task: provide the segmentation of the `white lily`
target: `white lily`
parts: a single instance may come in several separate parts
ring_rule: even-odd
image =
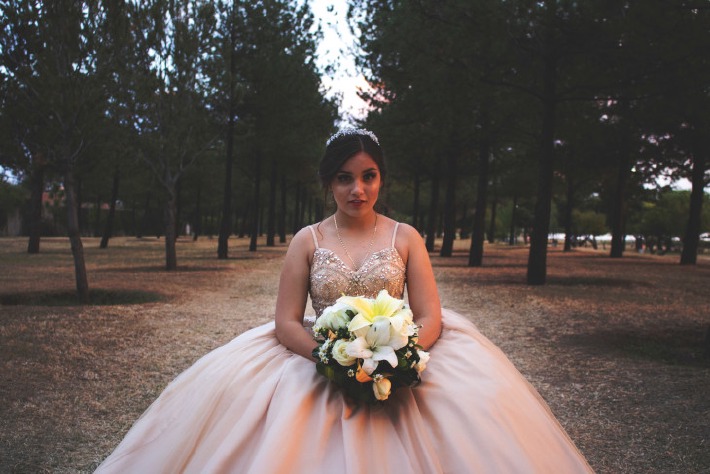
[[[377,368],[379,361],[386,360],[393,368],[397,366],[398,362],[395,350],[405,346],[407,343],[407,337],[402,335],[394,330],[389,317],[377,316],[364,334],[359,336],[354,340],[349,343],[346,349],[346,353],[351,356],[363,359],[362,368],[369,376]]]
[[[411,324],[412,320],[412,313],[408,308],[404,308],[403,300],[397,299],[389,295],[387,290],[381,290],[375,299],[356,297],[344,296],[338,299],[339,302],[349,307],[358,314],[351,320],[348,326],[348,330],[359,337],[364,335],[368,332],[370,327],[378,317],[388,318],[396,332],[404,333],[403,328],[406,324]]]

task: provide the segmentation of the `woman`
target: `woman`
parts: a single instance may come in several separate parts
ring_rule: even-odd
[[[336,203],[336,212],[318,224],[304,228],[293,237],[283,264],[276,306],[275,322],[252,329],[207,355],[173,381],[133,427],[113,454],[98,469],[102,472],[252,472],[256,473],[349,472],[465,473],[470,472],[591,472],[590,468],[542,400],[496,346],[479,333],[471,322],[451,311],[441,309],[428,254],[417,231],[377,213],[374,207],[387,172],[377,137],[370,131],[347,129],[330,138],[320,168],[320,178]],[[318,315],[342,294],[373,297],[383,288],[396,297],[401,298],[406,284],[409,305],[420,328],[418,342],[432,353],[419,387],[397,389],[383,405],[359,405],[351,402],[316,371],[312,353],[317,344],[302,323],[308,293]]]

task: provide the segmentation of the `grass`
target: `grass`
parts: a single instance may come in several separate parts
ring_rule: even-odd
[[[73,265],[67,239],[42,239],[41,254],[27,255],[25,239],[0,239],[0,419],[0,472],[90,472],[112,450],[135,420],[174,377],[206,353],[248,329],[271,319],[285,245],[248,252],[246,239],[232,239],[230,260],[216,260],[216,240],[178,240],[178,272],[164,272],[162,239],[113,238],[107,250],[98,249],[98,239],[84,239],[92,302],[88,305],[73,304]],[[695,266],[678,266],[676,256],[654,256],[629,253],[622,259],[609,259],[605,253],[581,249],[567,254],[551,247],[548,258],[548,284],[532,287],[525,284],[526,248],[487,245],[482,268],[467,267],[467,241],[457,241],[453,258],[432,257],[443,305],[467,316],[502,349],[541,394],[597,473],[697,473],[710,471],[710,360],[707,356],[705,335],[710,322],[710,261],[705,257]]]

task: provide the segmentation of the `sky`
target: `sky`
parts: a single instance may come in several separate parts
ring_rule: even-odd
[[[323,37],[317,49],[317,65],[323,72],[329,64],[335,65],[332,77],[324,73],[322,80],[328,97],[340,95],[342,99],[340,110],[340,114],[343,124],[353,124],[351,118],[364,118],[368,105],[357,96],[358,89],[366,89],[368,85],[363,74],[358,72],[355,63],[355,57],[358,52],[357,40],[348,26],[346,17],[348,6],[346,1],[320,0],[310,0],[310,7],[321,26]]]

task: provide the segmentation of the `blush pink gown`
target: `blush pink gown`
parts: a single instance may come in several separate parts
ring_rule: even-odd
[[[276,339],[273,321],[248,331],[208,354],[176,378],[138,420],[112,454],[97,468],[100,473],[395,473],[577,473],[593,471],[533,387],[522,376],[501,351],[463,317],[444,308],[442,336],[430,350],[431,358],[418,387],[398,390],[382,405],[360,406],[348,402],[337,389],[315,371],[314,363],[289,351]],[[405,266],[393,245],[372,254],[358,271],[351,271],[332,251],[319,247],[314,235],[316,246],[311,272],[310,293],[317,314],[343,293],[374,296],[384,287],[393,295],[401,298],[405,284]]]

